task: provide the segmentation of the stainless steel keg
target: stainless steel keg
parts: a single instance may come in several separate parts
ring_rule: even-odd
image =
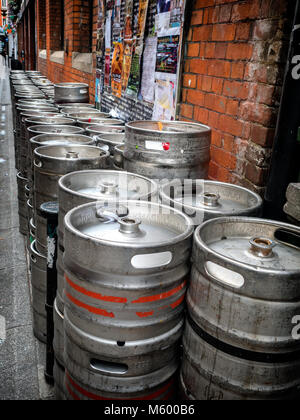
[[[115,148],[116,146],[120,146],[124,144],[125,138],[125,134],[113,133],[110,134],[103,134],[99,136],[94,136],[95,141],[98,147],[107,148],[105,149],[110,151],[111,156],[114,156]]]
[[[113,126],[122,127],[124,124],[124,122],[120,120],[116,119],[108,118],[101,118],[95,117],[97,118],[78,118],[77,120],[77,124],[81,127],[85,129],[91,126],[92,125],[96,125],[103,124],[109,126]]]
[[[86,131],[89,136],[100,136],[104,134],[104,135],[112,133],[117,134],[121,134],[125,132],[125,127],[121,126],[109,126],[101,124],[96,124],[98,125],[92,125],[86,128]]]
[[[36,338],[45,344],[47,341],[47,315],[45,306],[46,302],[47,282],[47,258],[39,252],[36,247],[36,240],[31,245],[30,259],[31,261],[31,277],[32,293],[33,315],[33,328]]]
[[[87,169],[93,169],[106,168],[108,163],[109,153],[104,151],[97,147],[93,146],[72,145],[68,146],[64,145],[58,146],[45,146],[35,149],[34,154],[34,204],[37,227],[37,249],[45,255],[46,249],[46,221],[37,214],[38,210],[43,203],[51,201],[56,201],[58,197],[58,181],[60,177],[70,172]]]
[[[55,103],[89,103],[89,88],[88,84],[82,83],[60,83],[54,85],[55,91]]]
[[[160,196],[162,203],[170,206],[182,211],[194,220],[194,225],[199,225],[205,221],[215,218],[225,216],[247,216],[260,217],[262,210],[262,200],[259,195],[245,188],[235,185],[223,183],[215,181],[199,180],[181,180],[177,179],[162,185],[160,189]]]
[[[25,187],[28,183],[28,180],[20,171],[17,175],[18,198],[18,205],[19,225],[20,233],[24,235],[27,235],[28,231],[27,210],[27,203],[25,195]]]
[[[114,147],[113,162],[113,166],[115,170],[123,170],[124,168],[124,156],[125,144],[121,144],[123,145],[118,145]]]
[[[210,399],[219,394],[224,399],[234,397],[240,399],[278,399],[299,396],[300,372],[299,356],[300,352],[300,340],[293,332],[297,318],[300,312],[300,228],[273,221],[242,217],[224,217],[208,221],[196,229],[194,239],[193,264],[190,285],[187,296],[189,323],[185,337],[185,359],[182,372],[182,379],[189,393],[196,398]],[[192,369],[195,376],[190,377]]]
[[[36,126],[28,127],[29,139],[38,135],[45,134],[60,134],[84,134],[84,130],[82,128],[74,126],[64,125],[40,125]]]
[[[66,175],[59,180],[59,236],[58,265],[57,263],[58,275],[57,305],[60,311],[64,312],[64,290],[65,286],[63,265],[64,239],[64,219],[67,213],[74,208],[84,204],[96,201],[111,203],[121,200],[150,200],[154,201],[157,199],[158,187],[156,183],[143,177],[128,173],[114,171],[100,170],[93,170],[87,171],[74,172]]]
[[[208,176],[208,169],[210,158],[211,130],[209,127],[203,125],[178,121],[172,122],[137,121],[126,124],[126,136],[124,156],[124,169],[128,171],[137,173],[152,178],[161,180],[182,179],[206,179]]]
[[[178,342],[182,333],[184,301],[189,273],[189,260],[193,226],[189,218],[173,209],[153,203],[137,201],[131,201],[112,205],[104,206],[101,202],[83,205],[69,212],[65,218],[65,241],[64,268],[66,284],[65,330],[66,334],[65,345],[66,367],[68,372],[85,384],[88,375],[96,377],[94,387],[103,380],[100,376],[113,376],[115,384],[117,377],[130,385],[132,379],[140,381],[142,375],[151,375],[170,364],[172,360],[177,360],[178,352]],[[105,392],[104,388],[98,388],[99,392]]]

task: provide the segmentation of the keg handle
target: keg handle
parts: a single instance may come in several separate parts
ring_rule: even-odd
[[[102,209],[97,211],[97,216],[103,219],[106,219],[107,223],[114,222],[119,223],[120,227],[119,232],[126,235],[130,235],[132,238],[144,236],[146,234],[140,230],[141,220],[137,218],[130,218],[128,215],[121,217],[115,212],[115,214],[112,210],[106,209],[108,210]]]
[[[78,152],[68,151],[65,156],[68,159],[77,159],[79,158],[79,154]]]
[[[272,258],[274,255],[273,251],[274,247],[278,244],[272,240],[267,238],[261,237],[253,237],[250,241],[250,253],[257,257],[262,258]]]
[[[37,262],[36,257],[35,259],[33,255],[31,255],[30,258],[32,262],[32,263],[36,264]]]
[[[34,161],[34,165],[39,168],[42,168],[42,162],[35,159]]]

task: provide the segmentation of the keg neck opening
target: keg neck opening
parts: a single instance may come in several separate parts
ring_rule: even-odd
[[[112,182],[102,182],[99,184],[100,192],[104,194],[117,194],[118,192],[118,185],[116,182],[110,181]]]
[[[205,192],[200,196],[200,200],[203,205],[209,207],[217,207],[220,205],[219,201],[221,197],[220,196],[219,194]]]
[[[136,237],[143,235],[142,231],[140,229],[141,221],[138,219],[136,219],[128,217],[123,217],[118,220],[119,225],[120,223],[120,227],[119,231],[123,234],[124,234]]]
[[[70,151],[66,153],[66,158],[69,159],[78,159],[79,157],[79,153],[77,152]]]
[[[270,258],[274,256],[273,250],[276,245],[276,243],[270,239],[262,237],[255,237],[250,240],[250,252],[255,256],[262,258]]]

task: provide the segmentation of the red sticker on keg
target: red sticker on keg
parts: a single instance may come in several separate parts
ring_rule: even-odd
[[[170,147],[170,143],[169,142],[165,142],[164,144],[163,142],[163,148],[165,151],[169,151]]]
[[[88,122],[91,122],[93,120],[90,118],[89,117]]]

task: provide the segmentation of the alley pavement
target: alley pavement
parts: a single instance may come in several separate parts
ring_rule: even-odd
[[[18,208],[16,175],[14,153],[14,143],[8,69],[1,59],[0,64],[0,400],[41,400],[53,399],[53,389],[46,384],[44,378],[45,352],[45,346],[41,344],[34,338],[32,327],[31,294],[28,264],[28,256],[26,250],[26,238],[19,233]]]

